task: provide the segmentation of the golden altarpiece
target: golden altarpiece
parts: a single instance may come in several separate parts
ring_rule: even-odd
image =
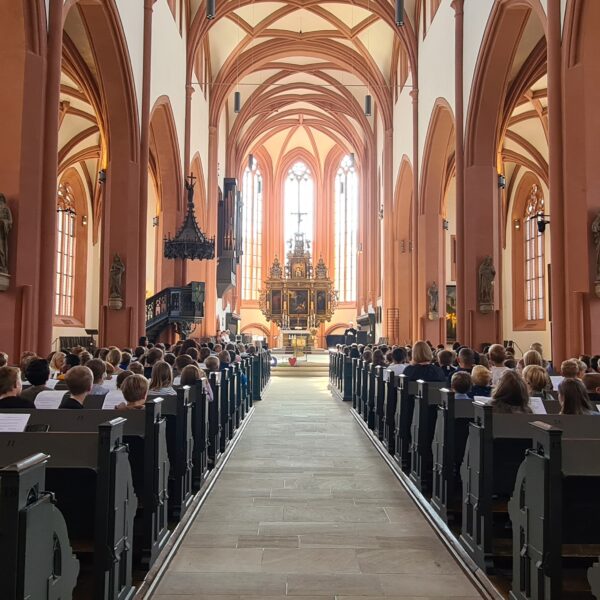
[[[313,269],[310,248],[310,241],[304,240],[304,233],[294,233],[294,239],[290,241],[290,250],[287,255],[287,263],[284,268],[276,256],[260,294],[259,305],[267,320],[276,323],[281,329],[280,343],[282,347],[297,350],[308,350],[313,347],[318,330],[318,326],[322,323],[330,321],[337,305],[337,296],[322,256]]]

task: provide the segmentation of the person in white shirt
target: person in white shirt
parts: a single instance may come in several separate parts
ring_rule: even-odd
[[[390,370],[396,376],[402,374],[407,366],[406,362],[407,358],[407,353],[405,349],[401,347],[398,347],[392,350],[392,364],[384,372],[384,380],[388,382]]]
[[[495,387],[504,373],[509,370],[504,364],[506,357],[506,352],[504,347],[499,344],[493,344],[489,349],[488,353],[490,365],[490,369],[492,376],[492,386]]]

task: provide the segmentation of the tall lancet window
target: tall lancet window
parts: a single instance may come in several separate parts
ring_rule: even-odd
[[[306,240],[313,241],[314,225],[314,189],[313,178],[307,165],[300,161],[295,163],[289,171],[285,186],[284,203],[284,241],[287,242],[293,238],[296,232],[304,233]]]
[[[338,292],[340,302],[355,302],[357,293],[357,244],[358,222],[358,180],[352,156],[347,155],[342,160],[336,176],[335,188],[335,288]]]
[[[56,260],[55,315],[72,317],[74,313],[74,299],[75,289],[74,285],[75,267],[75,223],[76,215],[74,194],[69,184],[60,184],[58,189],[57,198],[57,247]]]
[[[537,213],[544,213],[544,200],[541,189],[535,184],[531,190],[525,209],[524,221],[525,225],[525,288],[526,316],[528,321],[544,320],[545,316],[545,268],[544,245],[544,235],[537,229]]]
[[[242,300],[258,301],[259,293],[262,283],[262,271],[261,267],[262,253],[262,237],[263,205],[262,200],[263,180],[257,162],[253,157],[251,168],[248,166],[244,172],[242,188],[243,206],[243,248],[242,271]]]

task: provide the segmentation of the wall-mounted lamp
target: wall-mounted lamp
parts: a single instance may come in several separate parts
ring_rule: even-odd
[[[397,26],[404,26],[404,0],[396,0],[395,7],[395,22]]]
[[[159,223],[159,216],[154,216],[152,220],[152,223],[153,227],[158,227]]]
[[[349,155],[350,159],[351,167],[354,167],[355,165],[355,155],[354,153],[350,153]]]
[[[445,231],[448,231],[449,229],[449,221],[446,219],[444,219],[442,224]]]
[[[216,0],[207,0],[206,7],[206,18],[210,20],[214,19],[216,15]]]
[[[503,174],[499,174],[498,177],[498,187],[501,189],[505,189],[506,187],[506,182],[507,184],[506,178]]]
[[[363,245],[360,241],[357,245],[357,252],[358,254],[362,254],[363,250]]]
[[[83,226],[87,226],[88,222],[88,218],[87,215],[82,215],[82,221],[81,221]]]
[[[513,224],[515,230],[520,230],[521,226],[521,222],[520,219],[514,219]]]
[[[254,157],[252,153],[251,152],[248,156],[248,168],[251,172],[252,171],[254,162]]]
[[[372,116],[372,96],[368,93],[365,97],[364,112],[365,116],[369,117]]]
[[[234,94],[234,113],[238,114],[241,110],[241,93],[237,90]]]
[[[100,184],[104,184],[106,182],[107,174],[106,170],[105,169],[101,169],[98,174],[98,180]]]
[[[384,208],[383,203],[381,206],[380,204],[378,215],[380,220],[383,220],[384,216]]]
[[[544,214],[543,212],[539,212],[536,216],[530,218],[535,218],[537,221],[537,229],[540,234],[545,234],[546,226],[550,224],[549,215]]]

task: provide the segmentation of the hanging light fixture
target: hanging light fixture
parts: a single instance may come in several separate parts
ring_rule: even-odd
[[[250,153],[248,157],[248,168],[251,172],[252,171],[254,162],[254,157],[252,153]]]
[[[210,20],[214,19],[216,15],[216,0],[206,0],[206,17],[209,21]]]
[[[395,5],[395,22],[397,26],[404,26],[404,0],[396,0]]]
[[[236,114],[240,113],[241,109],[241,95],[239,91],[234,92],[234,111]]]
[[[355,165],[355,155],[354,153],[350,153],[350,159],[351,167],[354,167]]]
[[[365,115],[365,116],[369,117],[372,116],[372,96],[368,93],[365,97],[364,111]]]

